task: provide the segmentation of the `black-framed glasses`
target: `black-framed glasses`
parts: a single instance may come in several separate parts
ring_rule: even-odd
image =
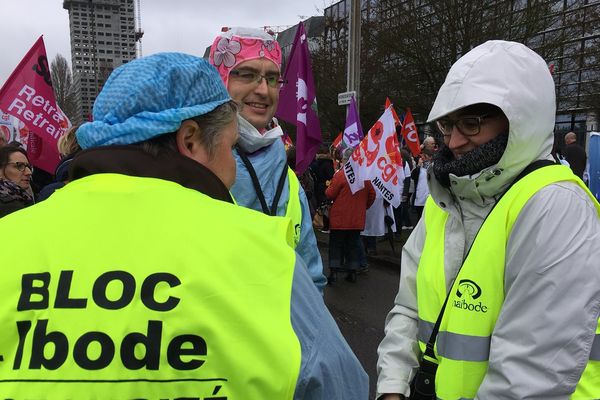
[[[450,137],[455,126],[464,136],[472,136],[476,135],[480,132],[481,124],[483,120],[495,117],[497,115],[484,115],[480,116],[464,116],[456,119],[442,118],[436,121],[437,127],[444,137]]]
[[[31,169],[29,170],[32,171],[33,171],[33,167],[32,165],[28,163],[18,162],[8,162],[7,165],[14,165],[17,170],[22,172],[27,168]]]
[[[253,83],[260,84],[264,78],[267,84],[271,88],[275,88],[279,89],[286,81],[282,79],[280,74],[276,73],[271,73],[263,75],[255,71],[247,70],[230,70],[230,77],[245,84],[251,84]]]

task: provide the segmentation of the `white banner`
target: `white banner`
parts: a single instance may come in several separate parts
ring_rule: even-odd
[[[352,192],[355,193],[364,187],[364,181],[371,181],[376,193],[395,207],[400,206],[402,187],[404,177],[402,162],[396,135],[395,123],[391,107],[388,107],[354,151],[351,158],[344,166],[344,171]]]
[[[29,131],[24,124],[15,117],[4,112],[0,109],[0,134],[3,135],[7,143],[15,141],[20,142],[26,149],[27,143],[27,139]]]

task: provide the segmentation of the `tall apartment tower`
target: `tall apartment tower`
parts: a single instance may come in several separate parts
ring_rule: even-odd
[[[78,116],[73,123],[80,123],[89,119],[95,99],[112,70],[136,57],[136,41],[137,37],[135,23],[134,0],[63,0],[63,8],[69,11],[69,16],[73,78],[78,108]]]

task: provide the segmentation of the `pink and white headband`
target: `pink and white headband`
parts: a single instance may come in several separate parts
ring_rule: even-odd
[[[275,63],[279,69],[281,68],[282,54],[280,45],[272,36],[265,32],[257,29],[245,28],[234,28],[215,38],[210,50],[209,63],[216,67],[226,87],[228,82],[230,71],[243,62],[255,59],[264,58],[268,59]]]

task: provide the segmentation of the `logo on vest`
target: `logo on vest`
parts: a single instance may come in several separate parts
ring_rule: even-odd
[[[476,312],[486,313],[489,308],[487,306],[483,305],[481,301],[475,302],[482,294],[482,289],[474,281],[467,279],[460,280],[456,291],[456,295],[460,300],[454,300],[453,307],[469,311]]]

